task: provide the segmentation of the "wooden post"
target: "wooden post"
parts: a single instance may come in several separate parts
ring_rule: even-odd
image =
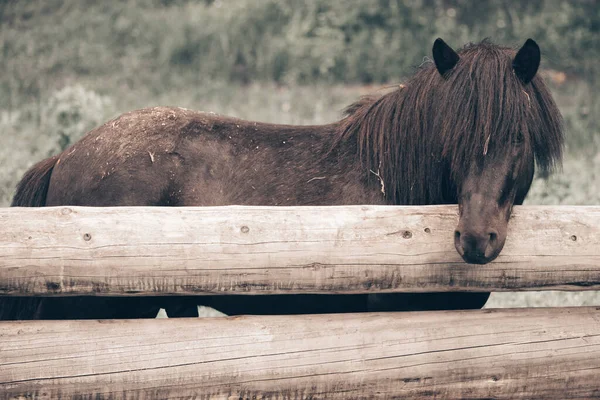
[[[400,207],[371,206],[316,207],[231,207],[177,208],[145,207],[92,208],[70,207],[44,208],[9,208],[0,210],[0,295],[63,295],[83,294],[106,295],[200,294],[347,293],[461,291],[576,290],[600,289],[600,207],[549,207],[529,206],[515,207],[505,247],[496,261],[486,265],[470,265],[463,262],[453,246],[453,234],[457,221],[456,206]]]

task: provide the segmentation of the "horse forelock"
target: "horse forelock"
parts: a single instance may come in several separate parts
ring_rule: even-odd
[[[540,170],[548,171],[561,162],[563,142],[563,125],[561,115],[542,79],[538,74],[529,84],[523,85],[513,72],[512,60],[516,50],[497,46],[486,40],[478,44],[469,44],[459,51],[460,59],[456,66],[442,78],[431,61],[421,65],[413,77],[395,90],[379,97],[365,97],[347,108],[347,114],[340,125],[339,140],[357,140],[359,153],[365,164],[365,172],[376,171],[384,181],[387,199],[394,204],[422,204],[451,201],[446,194],[448,181],[460,183],[474,163],[481,163],[493,153],[510,151],[512,141],[522,134],[525,154],[535,159]]]

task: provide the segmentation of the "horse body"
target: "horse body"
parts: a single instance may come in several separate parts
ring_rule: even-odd
[[[322,126],[293,126],[258,123],[173,107],[154,107],[125,114],[97,128],[58,157],[51,176],[46,205],[119,206],[139,206],[308,205],[382,204],[386,201],[382,193],[373,189],[374,183],[367,180],[357,157],[348,157],[352,147],[347,144],[335,150],[338,155],[330,153],[328,148],[337,129],[337,124]]]
[[[425,64],[403,85],[379,97],[364,98],[350,106],[342,120],[323,126],[294,126],[259,123],[178,108],[158,107],[129,112],[95,129],[64,152],[29,169],[19,184],[12,206],[190,206],[249,205],[458,204],[460,219],[454,237],[456,249],[466,262],[478,264],[494,261],[503,247],[512,206],[523,202],[532,182],[535,164],[545,172],[560,162],[563,140],[561,116],[540,77],[536,76],[540,55],[536,42],[528,40],[518,52],[486,42],[467,46],[457,53],[438,38],[433,47],[434,63]],[[252,296],[241,301],[235,296],[215,296],[169,300],[155,299],[128,305],[135,308],[125,316],[153,316],[159,300],[170,316],[194,315],[196,301],[230,314],[302,313],[463,308],[481,308],[490,294],[486,293],[449,293],[445,294],[380,294],[369,303],[367,295]],[[65,300],[52,298],[42,301],[26,300],[19,318],[70,318]],[[71,299],[88,304],[84,317],[103,318],[122,317],[126,299]],[[14,318],[16,306],[4,306],[0,318]]]

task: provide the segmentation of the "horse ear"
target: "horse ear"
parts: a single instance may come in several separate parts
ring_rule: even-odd
[[[440,38],[437,38],[433,45],[433,56],[436,67],[442,76],[448,71],[452,69],[456,65],[459,60],[459,55],[449,46]]]
[[[512,63],[514,71],[524,84],[529,83],[535,75],[539,67],[541,56],[540,49],[536,42],[532,39],[528,39],[517,53]]]

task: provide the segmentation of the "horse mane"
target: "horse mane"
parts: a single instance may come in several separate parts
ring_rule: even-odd
[[[509,150],[512,141],[522,138],[527,157],[535,157],[538,168],[546,174],[562,162],[563,122],[559,111],[539,74],[525,86],[513,73],[512,61],[516,53],[514,49],[497,46],[486,40],[477,44],[468,44],[458,51],[460,59],[456,66],[442,77],[431,61],[423,63],[409,80],[395,90],[380,96],[363,97],[348,107],[339,126],[336,144],[350,140],[356,140],[359,155],[370,179],[382,179],[387,200],[394,204],[423,204],[457,202],[448,185],[448,181],[455,185],[464,179],[474,164],[481,165],[486,155]]]

